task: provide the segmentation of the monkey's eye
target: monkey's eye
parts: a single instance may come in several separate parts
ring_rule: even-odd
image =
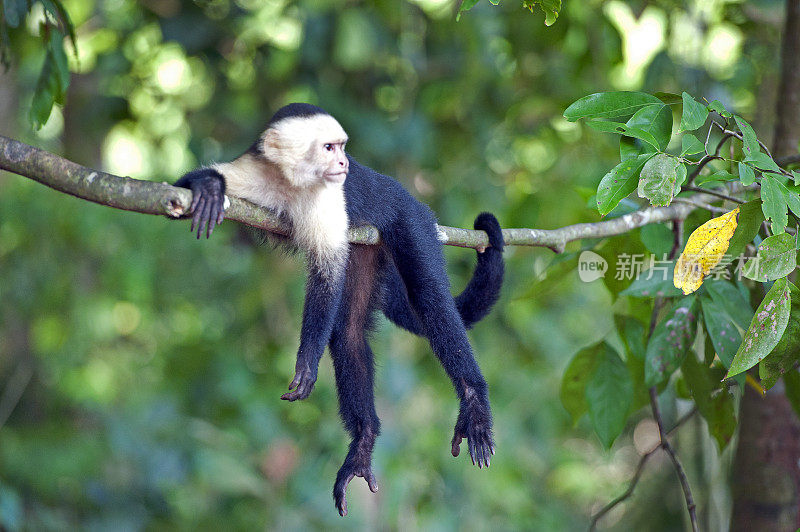
[[[324,145],[325,150],[329,151],[333,151],[333,144],[328,143]]]

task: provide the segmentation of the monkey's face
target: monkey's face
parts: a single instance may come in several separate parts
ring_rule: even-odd
[[[321,169],[323,169],[323,180],[333,183],[342,183],[345,181],[349,167],[349,163],[344,150],[345,142],[325,142],[318,147],[321,151],[317,158],[321,163]]]
[[[315,115],[308,117],[294,117],[280,121],[265,132],[263,139],[263,150],[265,157],[278,165],[291,185],[303,188],[318,185],[340,185],[345,181],[349,167],[349,163],[344,150],[348,137],[337,121],[328,115]]]

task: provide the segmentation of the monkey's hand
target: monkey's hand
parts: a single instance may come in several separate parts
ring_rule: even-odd
[[[472,463],[480,468],[484,466],[489,467],[491,456],[495,454],[495,449],[491,430],[492,424],[490,409],[474,392],[468,389],[466,396],[461,405],[454,431],[454,435],[451,444],[451,453],[456,458],[460,452],[460,445],[463,438],[468,439],[468,448]]]
[[[281,396],[282,400],[292,401],[306,399],[312,391],[317,378],[317,372],[312,370],[307,364],[298,361],[296,367],[296,372],[294,378],[288,387],[290,391]]]
[[[206,168],[190,172],[177,181],[175,186],[191,189],[193,196],[189,211],[192,215],[192,221],[189,232],[197,232],[197,238],[200,238],[205,229],[207,239],[213,232],[214,227],[223,221],[226,204],[225,191],[225,183],[221,175],[213,169]]]

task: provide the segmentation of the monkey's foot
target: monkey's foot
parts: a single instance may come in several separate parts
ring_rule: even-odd
[[[349,483],[353,478],[358,477],[364,478],[368,485],[370,490],[375,494],[378,490],[377,482],[371,468],[371,464],[369,460],[364,461],[348,457],[338,472],[333,491],[334,502],[340,516],[347,516],[346,490]]]
[[[306,399],[309,396],[313,389],[317,378],[316,372],[313,371],[307,366],[301,368],[297,368],[294,378],[288,387],[291,391],[282,395],[280,399],[291,401]]]
[[[495,454],[495,448],[491,428],[491,415],[488,407],[482,405],[474,400],[461,407],[454,431],[454,435],[451,444],[451,453],[456,458],[460,452],[460,445],[463,438],[468,439],[468,448],[472,463],[480,468],[484,466],[489,467],[491,456]]]

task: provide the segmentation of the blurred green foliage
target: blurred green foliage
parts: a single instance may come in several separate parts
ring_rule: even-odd
[[[311,398],[291,405],[278,400],[292,376],[304,287],[301,258],[276,252],[234,224],[224,224],[210,241],[194,241],[185,224],[113,210],[64,196],[18,176],[2,174],[0,178],[0,435],[0,523],[9,530],[226,528],[231,529],[387,528],[572,530],[586,527],[589,515],[623,490],[642,449],[635,434],[647,431],[646,411],[606,453],[585,418],[575,427],[559,400],[560,379],[573,352],[604,337],[614,327],[607,285],[577,280],[577,243],[561,258],[544,249],[509,249],[507,282],[497,309],[470,334],[491,390],[498,454],[485,472],[448,453],[457,404],[447,379],[426,343],[381,322],[372,342],[377,360],[377,406],[384,425],[373,459],[381,490],[373,496],[359,478],[349,488],[350,516],[340,519],[329,492],[348,443],[338,417],[330,364],[325,358]],[[247,148],[274,110],[291,100],[321,104],[341,121],[351,138],[348,148],[361,161],[401,180],[416,196],[430,204],[444,224],[468,227],[479,210],[492,210],[505,227],[551,228],[600,218],[586,206],[591,191],[619,154],[617,142],[561,118],[566,105],[592,91],[638,88],[708,96],[747,117],[759,132],[769,125],[782,2],[568,1],[551,28],[513,2],[479,3],[455,23],[456,1],[231,0],[64,0],[76,30],[77,57],[68,56],[72,76],[65,107],[55,107],[43,129],[33,132],[27,118],[46,52],[37,33],[43,13],[35,11],[9,33],[14,62],[0,82],[0,122],[0,131],[95,167],[134,177],[171,181],[198,164],[234,157]],[[655,458],[633,498],[603,521],[621,529],[673,530],[681,526],[683,500],[671,471]],[[689,424],[678,444],[687,458],[699,506],[704,507],[726,483],[715,452]],[[463,286],[472,269],[472,251],[448,248],[446,254],[455,291]],[[647,305],[625,296],[612,310],[647,316]],[[600,246],[608,251],[639,245],[638,232]],[[673,421],[684,404],[667,395],[664,416]],[[708,511],[703,522],[725,522],[724,512]],[[717,466],[717,478],[701,474]]]

